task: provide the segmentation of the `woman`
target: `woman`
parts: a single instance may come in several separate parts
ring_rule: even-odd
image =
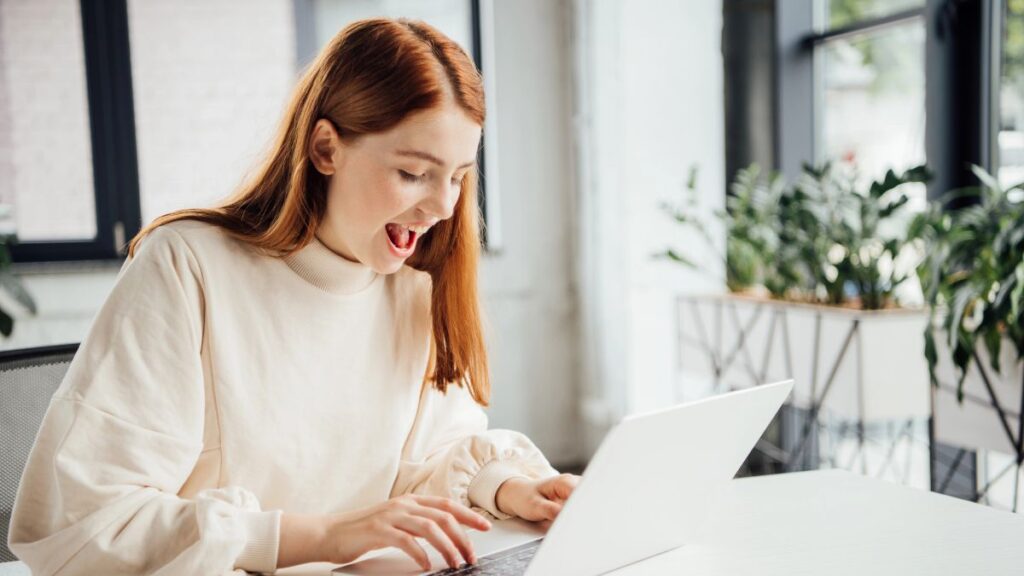
[[[551,522],[579,479],[557,473],[529,440],[518,432],[485,429],[490,384],[477,304],[476,269],[479,249],[475,162],[485,113],[480,76],[460,47],[425,23],[376,19],[354,23],[339,33],[300,79],[269,156],[253,180],[220,207],[179,211],[157,219],[133,240],[125,266],[48,410],[24,474],[12,519],[9,547],[38,574],[214,574],[237,569],[258,572],[311,561],[347,562],[372,549],[395,545],[426,568],[430,566],[417,535],[435,547],[451,566],[476,560],[462,525],[485,531],[490,517]]]

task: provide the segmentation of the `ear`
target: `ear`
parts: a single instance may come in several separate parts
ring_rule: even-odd
[[[310,159],[317,171],[326,176],[332,175],[335,171],[334,159],[336,154],[340,151],[340,138],[331,122],[326,119],[320,118],[316,123],[311,134],[308,148]]]

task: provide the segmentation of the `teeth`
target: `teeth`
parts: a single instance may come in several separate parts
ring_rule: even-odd
[[[430,227],[428,226],[409,226],[408,229],[414,232],[418,235],[422,236]]]

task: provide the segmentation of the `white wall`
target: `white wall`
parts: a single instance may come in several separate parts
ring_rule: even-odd
[[[657,208],[662,201],[676,199],[683,189],[691,164],[700,168],[701,207],[707,215],[724,203],[724,131],[720,1],[693,2],[576,0],[573,4],[576,31],[575,58],[581,79],[574,107],[579,181],[581,310],[584,372],[582,399],[587,451],[591,451],[609,424],[628,413],[654,409],[676,401],[675,298],[680,293],[720,291],[721,266],[695,236],[684,234]],[[671,244],[702,262],[711,275],[686,270],[651,256]]]
[[[553,462],[574,461],[578,455],[576,405],[578,379],[575,299],[572,272],[574,238],[572,231],[569,99],[571,92],[566,3],[547,0],[522,0],[514,2],[494,1],[494,29],[496,108],[488,112],[497,116],[503,241],[501,251],[484,258],[481,276],[484,304],[488,319],[494,383],[492,426],[519,428],[528,432]]]

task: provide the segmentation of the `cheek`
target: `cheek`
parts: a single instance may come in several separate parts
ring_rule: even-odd
[[[383,178],[372,189],[369,193],[368,204],[373,206],[373,211],[376,223],[381,225],[398,220],[416,205],[418,198],[417,185],[402,182],[397,178]]]
[[[414,203],[413,196],[404,184],[385,177],[375,177],[343,182],[336,188],[331,190],[328,210],[331,214],[332,219],[348,228],[372,232],[394,220]]]
[[[392,220],[406,211],[415,203],[415,186],[405,184],[398,182],[392,181],[383,183],[379,189],[378,194],[378,204],[383,213],[385,218]]]

